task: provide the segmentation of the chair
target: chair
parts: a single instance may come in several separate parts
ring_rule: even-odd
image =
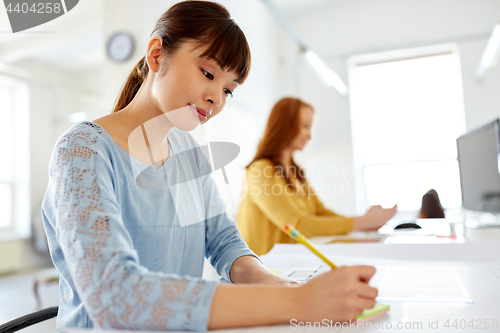
[[[52,307],[34,312],[29,314],[12,320],[1,325],[0,326],[0,333],[9,333],[18,331],[27,327],[49,319],[56,317],[58,313],[58,306]]]
[[[35,279],[33,287],[33,291],[35,296],[36,302],[36,306],[35,310],[40,310],[42,307],[42,303],[39,294],[38,290],[40,285],[44,284],[55,283],[59,282],[59,273],[56,268],[51,268],[43,270],[42,270],[38,272],[35,276]]]

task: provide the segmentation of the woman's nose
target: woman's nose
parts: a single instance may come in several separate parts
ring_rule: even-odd
[[[218,93],[212,92],[211,92],[207,94],[206,100],[211,103],[215,106],[219,106],[221,104],[222,100],[222,93],[216,94]]]

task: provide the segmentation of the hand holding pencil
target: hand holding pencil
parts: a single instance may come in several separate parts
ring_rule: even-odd
[[[291,225],[287,224],[284,229],[290,236],[308,248],[332,268],[332,271],[320,275],[312,279],[306,284],[302,288],[312,287],[311,291],[306,291],[305,295],[311,295],[314,291],[316,283],[323,283],[323,279],[331,284],[324,288],[324,292],[328,297],[329,302],[336,308],[341,304],[340,308],[337,309],[338,314],[341,318],[369,320],[383,315],[388,312],[390,306],[374,302],[378,293],[377,289],[369,286],[368,283],[375,272],[375,268],[371,266],[356,266],[348,267],[346,266],[339,268],[322,253],[304,236]],[[311,304],[312,308],[318,308]]]
[[[375,307],[375,299],[378,293],[376,288],[369,286],[368,282],[375,272],[375,268],[370,266],[344,266],[315,276],[306,283],[296,288],[300,295],[298,300],[300,303],[301,310],[298,316],[306,321],[321,321],[326,318],[335,322],[355,321],[361,318],[365,309],[371,309]]]

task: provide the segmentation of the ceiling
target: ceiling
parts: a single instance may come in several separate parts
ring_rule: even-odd
[[[20,65],[41,64],[73,73],[87,70],[91,66],[102,61],[104,56],[102,48],[104,38],[102,34],[102,10],[100,0],[85,0],[78,3],[77,7],[54,20],[28,30],[12,34],[7,14],[4,10],[0,10],[0,62],[16,66]]]
[[[28,68],[43,65],[50,69],[55,69],[72,74],[84,73],[98,65],[103,63],[105,56],[104,50],[105,38],[103,31],[103,0],[85,0],[78,3],[77,7],[57,19],[23,32],[12,34],[6,11],[0,10],[0,62],[16,66]],[[287,15],[291,16],[320,7],[348,0],[272,0],[275,5]]]

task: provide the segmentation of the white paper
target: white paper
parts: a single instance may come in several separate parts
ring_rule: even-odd
[[[454,268],[448,267],[378,267],[378,275],[372,282],[373,285],[378,287],[379,291],[377,301],[382,303],[399,302],[420,302],[443,303],[462,303],[471,304],[473,303]]]

